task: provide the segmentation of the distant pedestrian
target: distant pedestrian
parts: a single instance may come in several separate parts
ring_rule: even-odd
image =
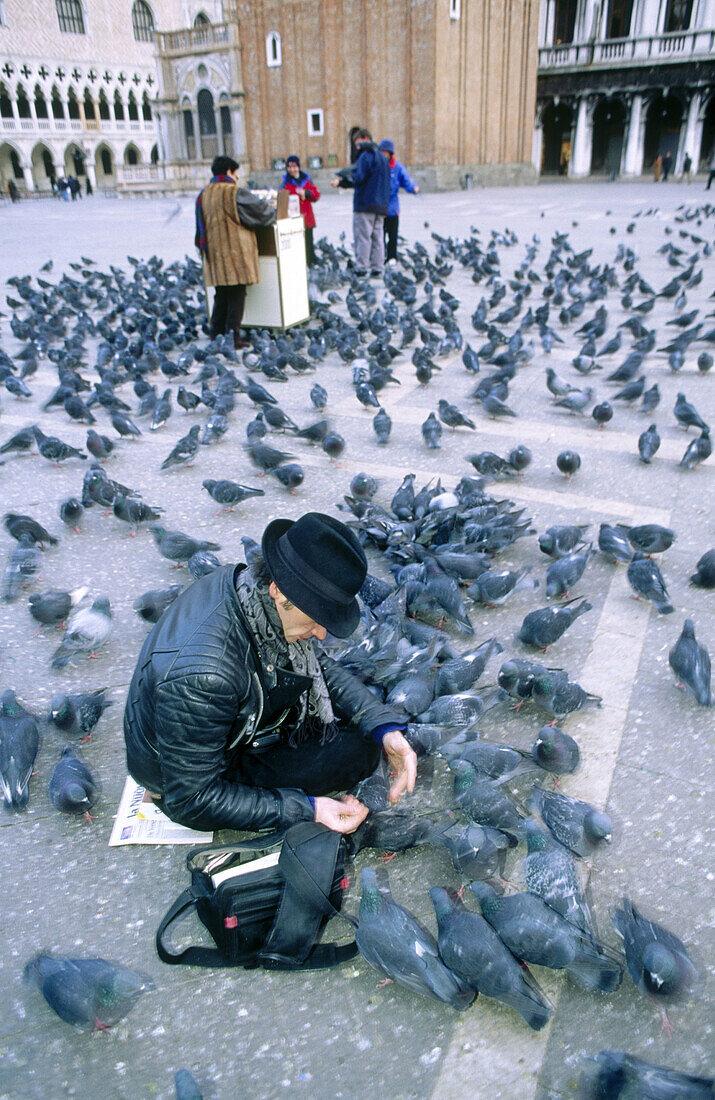
[[[18,189],[13,179],[8,180],[8,193],[12,203],[16,203],[19,199],[19,194]]]
[[[672,165],[672,154],[669,152],[667,152],[664,157],[662,162],[663,174],[663,182],[667,181],[669,177]]]
[[[313,266],[315,262],[314,241],[314,229],[316,221],[312,205],[320,199],[320,192],[307,173],[301,169],[300,161],[298,155],[289,155],[286,161],[286,171],[283,177],[282,188],[298,196],[300,213],[303,217],[305,233],[306,259],[308,266]]]
[[[78,179],[71,175],[68,178],[68,183],[72,200],[73,202],[80,198],[81,198],[81,186]]]
[[[85,192],[87,196],[93,194],[93,190],[91,182],[89,176],[87,176],[86,179]]]
[[[353,207],[353,226],[356,261],[355,275],[364,276],[369,272],[374,276],[381,276],[384,268],[384,219],[388,212],[390,193],[390,170],[387,161],[373,141],[370,132],[362,128],[356,135],[355,143],[358,156],[352,168],[341,170],[331,182],[333,187],[354,188]]]
[[[401,187],[411,194],[419,194],[419,187],[409,174],[403,164],[396,159],[393,140],[384,138],[379,145],[379,149],[387,159],[390,170],[390,197],[387,215],[384,220],[386,259],[388,264],[395,263],[397,259],[397,243],[399,227],[399,216],[400,210],[398,193]]]
[[[660,153],[656,157],[653,166],[653,173],[654,181],[657,182],[661,179],[662,169],[663,171],[663,159]]]
[[[711,153],[709,164],[709,174],[707,183],[706,190],[709,190],[712,182],[715,177],[715,146]]]
[[[681,183],[684,178],[688,184],[692,181],[692,159],[689,153],[686,152],[683,162],[682,168]]]

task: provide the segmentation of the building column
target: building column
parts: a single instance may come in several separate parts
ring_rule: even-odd
[[[91,185],[93,192],[96,192],[97,186],[94,158],[95,149],[86,154],[85,159],[85,168],[86,176]]]
[[[540,174],[541,170],[543,151],[543,109],[537,108],[534,125],[534,129],[532,141],[532,155],[531,160],[537,174]]]
[[[642,114],[643,98],[641,94],[635,92],[631,99],[629,123],[623,174],[627,176],[637,176],[642,174],[644,149],[644,127],[642,123]]]
[[[588,176],[591,168],[592,146],[592,124],[589,113],[588,97],[584,95],[579,100],[573,147],[569,165],[569,176],[576,177]]]
[[[694,91],[690,99],[685,126],[683,130],[678,155],[674,169],[678,175],[682,170],[682,163],[686,152],[690,154],[694,169],[696,171],[702,133],[702,122],[698,122],[702,99],[702,92]]]
[[[22,169],[26,191],[35,191],[35,182],[32,173],[32,166],[24,166],[23,164]]]

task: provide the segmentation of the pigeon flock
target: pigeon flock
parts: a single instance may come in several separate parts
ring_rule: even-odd
[[[369,559],[361,626],[346,644],[329,638],[330,653],[404,714],[405,728],[420,761],[416,792],[392,808],[383,768],[353,791],[372,811],[349,841],[362,872],[357,943],[362,956],[386,981],[476,1015],[499,1001],[516,1026],[544,1029],[555,1007],[530,966],[562,971],[581,994],[607,1000],[624,982],[655,1007],[670,1032],[666,1008],[699,995],[700,966],[674,913],[666,928],[641,912],[669,911],[666,897],[624,897],[600,930],[599,882],[588,878],[606,847],[630,827],[577,795],[584,760],[575,723],[610,704],[577,679],[610,586],[624,578],[631,596],[653,606],[647,628],[664,640],[682,709],[711,708],[712,590],[715,586],[715,541],[709,516],[714,312],[692,304],[694,288],[712,286],[712,205],[684,206],[664,224],[649,210],[637,211],[607,260],[573,248],[568,231],[520,242],[514,231],[426,237],[407,246],[381,282],[356,278],[345,243],[318,242],[308,325],[285,333],[247,331],[250,346],[237,353],[230,338],[207,339],[205,292],[197,263],[128,258],[127,270],[82,257],[60,278],[13,276],[0,329],[0,483],[3,488],[2,671],[0,690],[0,784],[8,815],[43,802],[90,832],[95,816],[111,816],[97,746],[111,736],[120,759],[122,697],[143,637],[186,585],[242,552],[249,564],[264,526],[274,515],[332,508],[359,536]],[[615,432],[630,440],[633,470],[651,479],[666,465],[703,484],[689,536],[700,548],[692,562],[678,556],[678,532],[664,523],[603,514],[612,493],[603,485],[598,509],[571,497],[593,456],[590,433],[599,444]],[[154,982],[122,963],[42,952],[26,963],[24,975],[61,1019],[80,1028],[106,1030],[123,1018]],[[712,1082],[609,1049],[593,1056],[583,1071],[583,1097],[712,1096]],[[437,885],[410,863],[410,893],[396,901],[376,854],[407,861],[424,851],[444,875]],[[32,647],[36,694],[13,680],[12,634]],[[651,248],[661,227],[660,284],[639,271],[644,225]],[[654,483],[626,514],[663,516],[667,506]],[[694,597],[684,608],[668,588],[688,580]],[[200,1096],[196,1088],[179,1071],[176,1095]],[[533,428],[545,414],[553,425],[547,446]],[[44,792],[33,777],[38,753],[49,779]]]

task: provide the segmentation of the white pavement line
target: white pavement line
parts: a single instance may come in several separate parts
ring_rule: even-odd
[[[465,415],[470,415],[477,425],[476,433],[466,429],[453,433],[474,449],[483,448],[483,437],[493,436],[507,440],[512,446],[515,438],[562,445],[567,433],[569,446],[637,456],[637,443],[639,432],[628,433],[607,429],[600,431],[594,426],[585,427],[592,419],[571,417],[567,414],[557,423],[548,424],[521,419],[504,421],[485,419],[477,405],[475,409],[466,409]],[[400,400],[409,394],[395,393],[390,402],[384,401],[385,412],[399,414],[401,424],[422,424],[431,410],[426,407],[422,409],[404,406]],[[665,458],[680,461],[688,444],[697,435],[683,433],[680,438],[663,438],[655,463]],[[365,413],[358,409],[355,400],[349,399],[334,406],[330,411],[337,416],[368,421]],[[642,431],[653,421],[644,416]]]
[[[603,698],[602,708],[583,712],[575,732],[582,754],[582,765],[570,783],[564,781],[565,792],[604,808],[607,800],[627,719],[632,691],[644,644],[651,607],[650,603],[632,601],[625,569],[615,569],[590,650],[578,680]],[[539,1072],[546,1052],[565,979],[559,974],[550,975],[553,985],[542,981],[546,971],[540,971],[540,980],[554,1007],[554,1013],[548,1025],[538,1033],[531,1032],[523,1025],[509,1029],[506,1043],[503,1015],[490,1010],[479,1013],[480,1003],[459,1020],[446,1054],[431,1100],[462,1100],[465,1080],[472,1083],[471,1094],[475,1100],[506,1099],[532,1100],[537,1091]],[[633,603],[624,617],[624,602]]]
[[[570,490],[557,491],[527,486],[514,479],[513,481],[493,481],[486,487],[489,492],[512,499],[516,502],[520,501],[550,505],[566,509],[577,509],[597,514],[606,514],[610,517],[634,520],[642,513],[645,517],[639,522],[658,523],[666,527],[670,519],[670,512],[663,509],[653,508],[644,509],[642,505],[619,500],[577,494]],[[342,456],[339,467],[341,471],[350,468],[356,472],[361,471],[379,478],[394,478],[400,481],[407,473],[417,473],[420,478],[436,480],[441,477],[450,484],[453,476],[456,485],[457,477],[440,470],[412,466],[394,466],[383,463],[358,461]],[[313,455],[302,455],[300,461],[304,467],[325,469],[317,452]],[[465,470],[466,475],[472,474],[472,470]]]

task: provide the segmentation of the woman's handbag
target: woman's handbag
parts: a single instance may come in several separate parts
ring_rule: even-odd
[[[355,926],[355,919],[340,912],[343,892],[349,883],[344,875],[347,849],[343,836],[315,822],[304,822],[290,827],[284,834],[276,833],[226,846],[206,846],[189,851],[187,863],[192,885],[180,895],[164,917],[156,934],[156,950],[164,963],[212,967],[238,966],[296,970],[330,968],[354,957],[358,949],[353,941],[345,945],[315,944],[321,929],[330,917],[339,914]],[[169,934],[172,924],[193,907],[212,937],[217,948],[190,946],[177,953],[170,949]]]

